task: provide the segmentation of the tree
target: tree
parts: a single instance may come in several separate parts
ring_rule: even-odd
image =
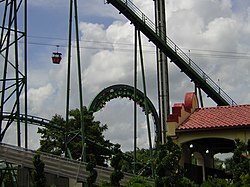
[[[238,139],[236,139],[235,142],[235,146],[236,148],[234,149],[232,158],[228,160],[229,170],[233,177],[233,184],[236,186],[242,186],[246,185],[246,186],[250,184],[250,159],[246,157],[247,153],[247,144],[246,144]]]
[[[152,185],[147,182],[144,178],[140,177],[134,177],[131,179],[130,180],[127,185],[127,187],[152,187]]]
[[[179,167],[179,162],[181,154],[181,151],[178,145],[174,144],[174,143],[171,138],[168,138],[167,143],[163,145],[159,145],[158,158],[157,156],[156,165],[157,165],[156,170],[157,177],[156,180],[156,186],[162,187],[166,186],[167,183],[168,185],[169,186],[175,186],[176,182],[180,181],[181,175],[182,174]]]
[[[173,142],[171,137],[167,137],[167,143],[162,145],[159,145],[158,155],[156,161],[156,174],[157,176],[155,182],[157,187],[166,187],[166,186],[170,187],[174,187],[176,186],[181,187],[181,186],[185,187],[192,186],[196,186],[193,182],[188,179],[184,177],[184,173],[182,168],[179,165],[179,161],[181,157],[181,150],[179,146]]]
[[[120,180],[123,179],[124,175],[122,171],[121,172],[122,164],[122,159],[123,155],[120,149],[120,145],[118,144],[117,143],[114,147],[114,155],[111,160],[111,165],[114,169],[114,171],[112,172],[110,177],[111,181],[111,186],[119,187],[120,185]]]
[[[143,149],[145,148],[139,149],[139,147],[136,151],[136,173],[140,175],[141,176],[148,177],[152,176],[151,166],[152,166],[151,162],[149,161],[151,160],[150,151],[149,149]],[[128,151],[124,154],[128,156],[126,157],[131,159],[126,159],[123,164],[122,170],[125,172],[134,173],[134,164],[133,166],[134,151]]]
[[[44,128],[39,128],[37,132],[41,134],[40,146],[39,150],[43,152],[48,152],[57,155],[69,154],[66,151],[66,146],[70,152],[73,159],[80,159],[82,155],[82,141],[81,136],[80,109],[76,109],[69,112],[69,120],[67,125],[65,121],[62,116],[58,115],[53,116],[50,123],[50,127]],[[111,150],[112,145],[109,141],[104,139],[103,131],[107,130],[107,125],[103,125],[98,121],[94,121],[93,112],[89,111],[84,106],[83,111],[83,123],[85,128],[86,142],[86,150],[87,154],[94,154],[98,165],[102,166],[106,166],[105,160],[110,157],[111,153],[110,148]],[[60,129],[52,127],[54,126],[60,127]]]
[[[209,177],[208,180],[203,182],[200,186],[201,187],[225,187],[232,186],[231,182],[227,180],[214,177]]]
[[[40,158],[40,154],[38,152],[33,158],[34,171],[33,171],[34,187],[44,187],[46,183],[46,179],[44,171],[45,164],[44,163]]]
[[[97,176],[97,172],[94,168],[96,167],[96,160],[94,155],[92,154],[90,154],[89,157],[89,161],[86,167],[86,170],[90,172],[89,176],[87,178],[87,185],[88,187],[92,187],[94,183],[96,180]]]

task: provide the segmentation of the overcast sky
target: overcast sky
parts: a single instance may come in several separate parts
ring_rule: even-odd
[[[167,35],[185,52],[238,104],[250,104],[250,81],[249,77],[250,62],[250,1],[244,0],[166,0],[167,22]],[[67,57],[67,46],[69,15],[69,0],[38,0],[29,2],[28,23],[28,61],[29,65],[28,84],[28,108],[29,114],[50,119],[56,113],[65,116]],[[81,58],[84,105],[88,106],[97,94],[106,87],[119,83],[133,85],[134,33],[134,26],[110,4],[104,4],[104,0],[80,0],[78,9],[81,44]],[[133,102],[127,99],[115,99],[110,102],[99,112],[95,114],[96,120],[100,120],[104,124],[109,124],[105,137],[115,143],[120,143],[123,150],[130,150],[133,145]],[[142,35],[148,96],[158,110],[157,96],[155,46]],[[170,95],[171,106],[177,102],[182,102],[186,92],[194,90],[194,86],[186,75],[181,72],[173,63],[169,63]],[[75,55],[75,48],[73,48],[72,59],[71,93],[70,108],[79,108],[79,101]],[[143,112],[138,107],[138,147],[147,147],[146,123]],[[134,4],[140,8],[147,16],[154,20],[154,0],[133,0]],[[63,55],[62,63],[58,65],[51,64],[51,53],[56,50],[56,45],[59,45],[59,50]],[[29,145],[32,149],[38,145],[39,138],[30,135]],[[205,106],[216,106],[216,104],[203,93],[203,97],[205,101]],[[11,141],[10,133],[6,135],[5,141]],[[31,127],[30,132],[35,134],[37,130]],[[139,74],[139,84],[141,90],[141,74]]]

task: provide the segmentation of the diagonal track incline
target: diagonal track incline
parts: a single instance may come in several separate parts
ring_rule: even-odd
[[[210,97],[211,97],[214,102],[221,106],[226,105],[237,105],[229,96],[197,65],[170,39],[167,37],[165,41],[164,35],[146,15],[141,12],[139,8],[138,8],[129,0],[106,0],[106,2],[112,4],[116,8],[134,24],[139,30],[165,54],[173,62],[197,85]]]

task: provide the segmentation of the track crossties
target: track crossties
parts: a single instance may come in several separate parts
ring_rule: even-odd
[[[127,85],[121,84],[117,84],[119,85],[114,85],[106,88],[101,91],[94,99],[90,105],[89,110],[93,112],[96,112],[103,108],[106,104],[108,102],[113,99],[121,97],[122,98],[128,98],[134,101],[145,111],[145,99],[144,93],[137,89],[136,93],[136,97],[135,98],[134,91],[134,87]],[[148,97],[146,99],[148,107],[149,111],[148,109],[149,114],[152,114],[153,120],[154,120],[156,137],[156,141],[159,141],[161,137],[159,119],[157,112],[153,104]]]

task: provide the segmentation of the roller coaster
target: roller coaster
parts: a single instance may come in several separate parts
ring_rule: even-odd
[[[17,127],[17,146],[21,147],[21,122],[25,127],[25,148],[29,147],[27,141],[28,131],[28,124],[36,125],[46,127],[60,128],[53,124],[49,120],[34,116],[28,115],[27,104],[27,37],[27,0],[0,0],[0,9],[2,12],[2,23],[0,26],[0,49],[1,75],[0,84],[1,88],[0,93],[1,98],[0,115],[0,142],[2,142],[6,132],[14,122]],[[139,32],[141,32],[174,63],[200,88],[218,105],[236,105],[236,102],[232,99],[186,54],[169,38],[165,36],[161,29],[152,21],[138,8],[129,0],[105,0],[105,3],[112,5],[129,20]],[[145,97],[145,93],[137,89],[135,90],[133,86],[120,84],[111,86],[102,90],[94,99],[88,109],[96,113],[102,108],[111,100],[119,97],[132,99],[148,114],[152,115],[154,119],[156,142],[161,142],[163,133],[159,120],[159,116],[153,104],[148,97]],[[18,28],[19,15],[23,17],[23,24]],[[20,49],[22,49],[23,56],[20,58]]]
[[[89,110],[94,112],[98,112],[99,110],[105,106],[105,104],[111,100],[119,97],[132,99],[134,101],[146,112],[145,107],[144,93],[137,89],[136,98],[134,92],[134,87],[128,85],[124,85],[118,84],[120,85],[114,85],[104,89],[97,95],[91,103],[89,107]],[[147,101],[149,109],[148,112],[150,114],[152,114],[154,122],[155,128],[155,133],[156,137],[155,138],[156,142],[160,142],[161,138],[159,118],[156,110],[153,104],[147,96],[146,103]]]
[[[144,33],[145,36],[164,52],[166,56],[170,58],[172,62],[173,62],[196,84],[200,86],[205,93],[210,97],[219,105],[236,105],[236,102],[233,101],[228,94],[227,94],[195,63],[192,59],[188,57],[188,55],[181,50],[171,39],[167,37],[166,39],[162,37],[163,33],[160,32],[159,28],[155,27],[155,24],[129,0],[107,0],[107,3],[111,4],[115,7],[133,23],[135,27],[138,27],[140,31]]]

